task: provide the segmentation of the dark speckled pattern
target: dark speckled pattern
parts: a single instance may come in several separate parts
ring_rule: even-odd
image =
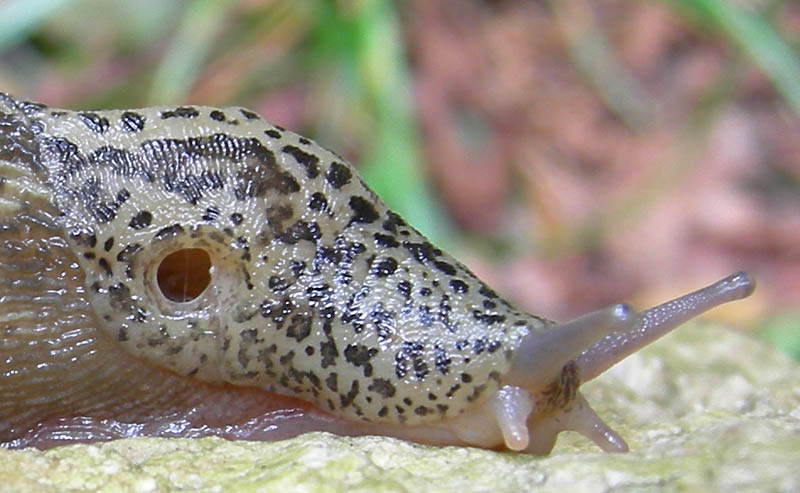
[[[185,107],[83,112],[55,110],[0,94],[0,111],[7,125],[16,125],[31,147],[19,152],[48,202],[59,212],[58,225],[62,235],[79,257],[91,305],[106,332],[129,353],[176,372],[209,381],[225,381],[299,396],[334,414],[355,420],[416,424],[458,415],[496,389],[522,336],[549,323],[511,307],[456,260],[434,246],[389,209],[363,183],[354,169],[335,155],[303,137],[266,123],[256,114],[240,108]],[[203,248],[210,254],[213,268],[211,285],[196,299],[182,304],[165,299],[155,282],[155,271],[161,259],[179,248]]]

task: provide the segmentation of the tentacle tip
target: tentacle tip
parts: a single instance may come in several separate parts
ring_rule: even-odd
[[[504,443],[507,448],[512,451],[518,452],[523,451],[529,447],[530,439],[526,428],[523,433],[511,435],[507,435],[505,431],[503,433]]]
[[[748,297],[755,291],[756,285],[756,281],[750,274],[745,271],[737,271],[724,280],[730,285],[731,289],[735,291],[739,297],[739,299]]]
[[[625,453],[629,451],[629,447],[625,440],[621,436],[609,428],[602,436],[603,439],[593,438],[593,441],[604,451],[610,453]]]

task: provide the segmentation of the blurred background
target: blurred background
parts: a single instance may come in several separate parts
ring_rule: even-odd
[[[407,0],[253,0],[231,1],[191,0],[0,0],[0,90],[51,105],[79,109],[189,104],[249,106],[270,121],[309,136],[351,160],[389,205],[511,300],[526,309],[559,321],[622,299],[645,307],[706,284],[742,268],[756,276],[760,287],[751,299],[716,310],[711,316],[767,340],[795,358],[800,356],[800,2],[776,0],[551,0]]]

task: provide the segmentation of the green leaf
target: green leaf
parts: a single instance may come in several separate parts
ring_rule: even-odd
[[[760,325],[757,335],[797,361],[800,361],[800,312],[790,312],[788,313],[776,314]]]
[[[451,237],[449,224],[431,194],[422,167],[414,115],[409,72],[406,62],[397,14],[393,3],[387,0],[365,0],[336,8],[329,2],[318,2],[318,30],[313,34],[309,49],[310,62],[328,66],[333,58],[337,67],[335,74],[346,84],[345,94],[353,108],[350,117],[355,120],[360,111],[367,114],[369,139],[363,147],[361,172],[365,180],[391,208],[399,213],[411,224],[436,243],[444,246]]]
[[[6,48],[20,41],[31,32],[38,28],[42,22],[47,21],[56,11],[68,7],[70,3],[75,3],[74,0],[10,0],[0,4],[0,49]]]
[[[184,100],[208,54],[213,47],[226,17],[227,11],[234,5],[228,1],[194,0],[186,10],[175,37],[164,56],[154,76],[148,101],[153,104],[172,104]]]

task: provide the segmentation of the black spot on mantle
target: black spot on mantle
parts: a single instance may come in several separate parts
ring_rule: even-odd
[[[168,237],[172,236],[176,236],[184,232],[184,228],[179,224],[175,224],[161,229],[154,235],[154,240],[162,240]]]
[[[298,163],[304,167],[306,172],[306,176],[311,179],[316,178],[319,174],[319,170],[318,166],[319,158],[312,154],[307,153],[295,146],[288,145],[281,148],[282,152],[292,156],[296,161]]]
[[[96,133],[101,134],[105,133],[108,129],[110,125],[108,119],[100,116],[96,113],[90,112],[84,112],[78,114],[79,117],[84,124],[92,131]]]
[[[338,189],[349,183],[352,177],[352,171],[345,165],[338,162],[333,162],[330,166],[326,174],[326,180],[330,183],[333,188]]]
[[[350,220],[349,225],[356,223],[370,224],[379,218],[378,214],[373,204],[362,196],[352,196],[349,201],[349,205],[353,213],[353,215]]]
[[[143,130],[145,122],[145,117],[137,113],[128,111],[121,114],[121,123],[123,129],[129,132],[138,132]]]
[[[394,385],[387,379],[379,378],[375,378],[372,382],[367,389],[372,392],[378,393],[380,395],[384,398],[390,398],[394,396],[396,392]]]
[[[345,348],[344,352],[345,360],[357,367],[363,367],[364,371],[364,376],[368,377],[372,375],[372,365],[368,362],[378,353],[378,349],[374,348],[370,348],[364,345],[358,344],[351,344]]]
[[[130,220],[129,225],[132,229],[139,230],[144,228],[150,225],[152,221],[152,215],[149,211],[143,210],[138,213]]]
[[[389,276],[395,272],[398,266],[398,262],[392,257],[388,257],[374,261],[370,269],[370,274],[371,274],[377,277],[385,277]]]
[[[248,120],[256,120],[261,119],[259,115],[249,110],[245,109],[240,109],[240,113]]]
[[[161,113],[161,118],[166,119],[178,117],[183,118],[193,118],[199,116],[199,112],[195,108],[191,107],[179,107],[172,110],[166,110]]]
[[[309,200],[308,207],[310,210],[321,211],[325,211],[328,207],[328,203],[327,199],[323,193],[319,192],[315,192]]]

